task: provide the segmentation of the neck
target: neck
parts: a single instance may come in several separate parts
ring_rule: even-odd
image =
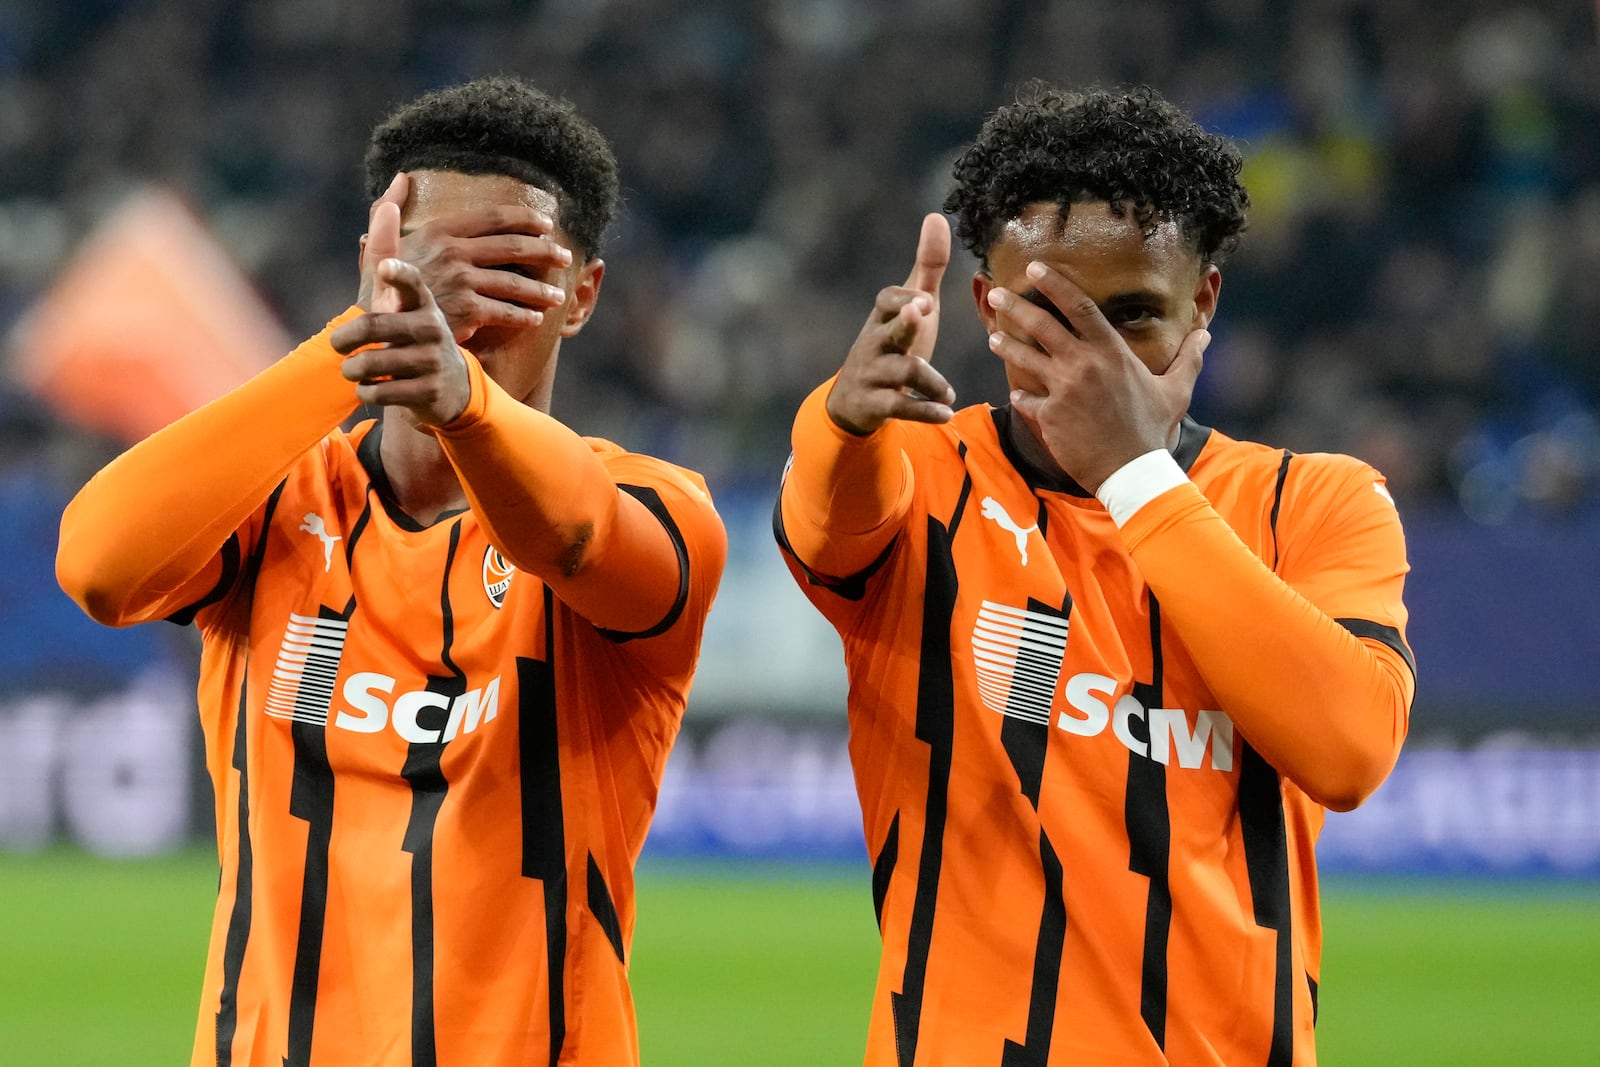
[[[390,408],[384,414],[384,431],[379,452],[380,460],[395,501],[405,513],[422,525],[431,525],[446,513],[467,508],[468,502],[464,489],[437,439],[422,430],[404,409]]]
[[[1042,477],[1044,482],[1065,481],[1074,487],[1078,484],[1072,476],[1062,468],[1048,448],[1035,434],[1034,429],[1012,408],[1006,423],[1010,448],[1014,463],[1019,461]],[[1182,421],[1173,428],[1166,444],[1168,452],[1176,452],[1182,436]],[[1080,488],[1076,490],[1086,495],[1093,495]]]

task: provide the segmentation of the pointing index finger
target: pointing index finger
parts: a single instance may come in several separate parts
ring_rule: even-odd
[[[936,299],[943,276],[948,266],[951,254],[951,235],[948,222],[942,214],[930,213],[924,217],[919,237],[915,263],[906,281],[906,287],[933,294]]]
[[[415,266],[397,258],[387,258],[378,263],[378,274],[381,280],[386,283],[395,296],[395,306],[383,310],[398,311],[409,311],[424,307],[432,302],[432,295]]]

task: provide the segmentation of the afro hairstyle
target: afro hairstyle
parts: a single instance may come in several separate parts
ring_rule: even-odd
[[[606,230],[616,214],[619,197],[618,163],[606,138],[566,100],[549,95],[521,78],[495,75],[430,92],[396,109],[373,130],[363,161],[368,198],[380,196],[398,171],[441,170],[476,176],[501,174],[540,188],[557,197],[560,226],[587,257],[598,253]]]
[[[955,185],[942,206],[956,219],[958,237],[987,267],[988,253],[1006,225],[1032,203],[1053,202],[1068,210],[1073,203],[1108,202],[1119,217],[1131,212],[1147,236],[1164,220],[1175,222],[1184,240],[1206,262],[1217,262],[1234,249],[1245,227],[1249,197],[1238,177],[1243,157],[1231,141],[1207,131],[1149,87],[1066,91],[1036,80],[1023,84],[1014,103],[1000,107],[986,119],[974,143],[957,159],[953,171]]]

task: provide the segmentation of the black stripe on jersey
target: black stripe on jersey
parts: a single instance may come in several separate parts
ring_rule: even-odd
[[[1292,944],[1288,848],[1279,774],[1246,742],[1243,746],[1239,788],[1239,818],[1256,925],[1276,931],[1276,947],[1273,1026],[1266,1067],[1288,1067],[1293,1061]]]
[[[895,812],[883,845],[874,861],[872,876],[873,901],[876,919],[881,935],[883,909],[889,887],[898,858],[899,834],[899,811]]]
[[[889,993],[899,1067],[911,1067],[915,1059],[941,872],[954,739],[954,693],[950,635],[958,584],[951,541],[971,489],[970,475],[966,478],[949,531],[930,515],[920,655],[915,737],[929,746],[928,786],[921,846],[901,991]]]
[[[626,963],[620,920],[604,877],[591,851],[588,855],[587,874],[587,901],[589,910],[604,932],[620,963]]]
[[[1022,792],[1037,812],[1048,741],[1052,728],[1049,722],[1034,722],[1009,714],[1002,718],[1000,738],[1003,747],[1018,777]],[[1033,613],[1067,620],[1073,603],[1068,592],[1059,608],[1029,597],[1026,609]],[[1058,669],[1058,664],[1044,664],[1048,654],[1033,652],[1024,644],[1017,650],[1018,673],[1041,666],[1047,669]]]
[[[1141,978],[1141,1016],[1158,1047],[1164,1048],[1168,993],[1167,951],[1172,915],[1172,901],[1169,870],[1171,842],[1171,824],[1166,785],[1166,767],[1150,757],[1130,752],[1125,798],[1125,824],[1130,844],[1129,870],[1147,877],[1148,883]],[[1150,684],[1134,683],[1131,694],[1146,709],[1163,706],[1163,666],[1159,604],[1153,594],[1149,596],[1152,673]],[[1148,745],[1150,740],[1148,718],[1129,721],[1130,733]]]
[[[1048,1060],[1068,918],[1064,901],[1064,874],[1062,864],[1041,827],[1040,836],[1040,852],[1044,883],[1044,901],[1036,949],[1025,1043],[1019,1044],[1009,1039],[1005,1039],[1001,1067],[1045,1067]]]
[[[326,915],[335,791],[335,780],[327,757],[326,726],[297,720],[290,724],[294,761],[289,814],[308,823],[296,952],[291,984],[288,1029],[288,1049],[284,1067],[307,1067],[310,1061],[315,1022]],[[342,614],[323,606],[319,618],[348,620],[354,609],[353,600]]]
[[[1315,1027],[1318,1017],[1318,995],[1319,989],[1317,981],[1307,972],[1306,979],[1308,986],[1312,1008],[1312,1017],[1313,1027]]]
[[[250,834],[247,729],[250,683],[247,666],[240,688],[232,766],[239,772],[238,851],[234,901],[225,938],[222,985],[220,991],[216,1028],[218,1067],[230,1067],[232,1060],[232,1044],[237,1027],[238,1011],[237,993],[253,917],[253,850]],[[262,532],[250,555],[248,565],[240,577],[241,587],[252,586],[264,556],[273,517],[286,483],[280,482],[269,496],[263,511]]]
[[[881,553],[865,568],[853,575],[841,578],[834,578],[822,575],[812,570],[793,549],[787,537],[782,516],[781,493],[779,499],[775,502],[773,516],[773,532],[780,549],[799,566],[809,584],[820,586],[845,599],[854,602],[864,598],[868,581],[888,560],[898,540],[898,535],[892,538]]]
[[[1001,1067],[1042,1067],[1046,1063],[1052,1032],[1067,923],[1063,884],[1063,867],[1041,825],[1039,835],[1040,858],[1044,881],[1044,895],[1035,955],[1025,1044],[1006,1041]],[[1021,790],[1037,812],[1051,724],[1031,722],[1007,715],[1001,723],[1001,742],[1019,779]],[[1030,597],[1027,611],[1068,619],[1073,601],[1067,592],[1059,609]],[[1045,512],[1041,501],[1040,516]]]
[[[1413,654],[1404,641],[1397,628],[1368,620],[1352,618],[1340,618],[1333,620],[1356,637],[1375,640],[1390,648],[1402,657],[1415,677],[1416,666]]]
[[[218,1067],[232,1067],[232,1045],[238,1022],[238,986],[252,921],[253,855],[249,826],[249,809],[246,695],[249,689],[248,666],[240,688],[233,753],[231,763],[239,775],[237,814],[237,865],[234,889],[234,899],[225,936],[219,1006],[215,1022],[215,1042]]]
[[[411,884],[411,1050],[413,1067],[436,1067],[437,1055],[434,986],[435,940],[433,882],[433,833],[448,790],[441,763],[445,745],[443,741],[411,742],[400,774],[412,790],[412,806],[401,848],[412,855]],[[458,517],[451,524],[440,590],[441,626],[440,662],[452,673],[445,676],[429,676],[425,689],[451,700],[465,693],[468,679],[452,659],[454,632],[453,607],[449,596],[450,578],[460,545],[461,522]],[[434,730],[434,725],[422,723],[419,714],[419,727]],[[426,711],[447,715],[443,708],[431,708]],[[442,732],[444,721],[436,727]]]
[[[202,609],[223,599],[233,587],[240,573],[241,551],[238,534],[234,531],[220,548],[222,570],[218,580],[211,590],[194,603],[168,616],[166,620],[181,626],[189,625]]]
[[[965,476],[953,511],[946,537],[947,543],[953,541],[964,515],[972,490],[972,481],[969,471]],[[964,461],[968,448],[965,442],[958,444],[958,458]],[[954,603],[954,569],[951,563],[952,586],[950,598],[951,613],[953,617]]]
[[[545,586],[546,652],[544,661],[518,657],[519,770],[521,794],[522,847],[522,876],[543,881],[549,997],[550,1065],[554,1067],[560,1056],[565,1040],[564,973],[567,944],[566,906],[568,893],[553,659],[555,655],[553,595]]]
[[[327,759],[325,727],[295,720],[290,726],[295,756],[290,814],[309,823],[302,883],[300,916],[289,1009],[287,1067],[307,1067],[310,1062],[326,913],[334,790],[334,781]]]
[[[670,628],[681,615],[687,602],[690,576],[690,563],[686,543],[681,531],[656,490],[652,488],[618,483],[618,488],[640,502],[655,516],[665,529],[674,546],[678,560],[679,583],[674,602],[662,620],[646,630],[635,632],[617,631],[597,628],[601,635],[616,643],[658,636]]]
[[[1282,497],[1290,463],[1293,453],[1286,449],[1283,453],[1274,488],[1273,502],[1269,519],[1269,523],[1273,541],[1273,558],[1271,568],[1276,571],[1280,556],[1277,532],[1277,524],[1282,501]]]
[[[357,543],[368,527],[372,513],[371,500],[367,498],[356,522],[351,526],[347,536],[345,549],[347,570],[353,570],[354,555]]]

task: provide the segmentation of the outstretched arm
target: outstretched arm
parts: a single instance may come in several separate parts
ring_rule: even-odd
[[[373,265],[372,314],[347,322],[332,336],[335,347],[349,355],[342,368],[364,403],[404,407],[440,442],[489,538],[514,565],[541,578],[573,609],[600,628],[632,633],[646,631],[666,617],[677,602],[681,573],[679,548],[660,519],[618,485],[586,441],[556,420],[511,398],[488,376],[476,359],[456,345],[452,328],[417,266],[399,258],[398,205],[379,203],[366,250]]]
[[[195,411],[132,447],[84,485],[63,514],[56,572],[63,589],[95,620],[111,625],[125,625],[161,618],[199,599],[216,584],[221,569],[217,554],[227,539],[268,496],[299,457],[335,428],[356,406],[355,387],[339,374],[341,357],[329,341],[331,329],[359,312],[353,308],[323,331],[237,389]]]
[[[815,575],[843,579],[861,572],[879,556],[893,538],[910,503],[912,477],[898,420],[940,423],[950,420],[955,393],[930,362],[938,328],[939,286],[950,256],[950,231],[944,217],[931,214],[924,219],[915,264],[905,284],[880,290],[874,307],[838,374],[803,403],[793,429],[793,457],[780,496],[781,535],[798,560]]]

